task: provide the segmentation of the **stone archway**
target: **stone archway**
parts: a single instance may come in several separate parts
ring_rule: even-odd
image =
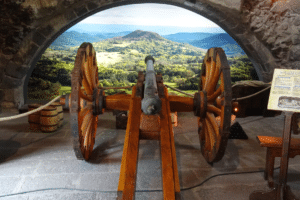
[[[0,78],[0,88],[6,89],[11,88],[14,92],[10,91],[12,97],[9,98],[7,94],[4,94],[6,100],[10,100],[17,104],[23,104],[27,97],[27,87],[29,78],[37,61],[48,46],[63,32],[75,24],[89,16],[97,12],[114,7],[123,5],[141,3],[163,3],[178,6],[189,10],[199,14],[209,19],[217,24],[227,32],[241,46],[253,63],[260,80],[267,82],[271,81],[274,68],[299,68],[300,64],[298,57],[300,46],[299,47],[300,39],[297,34],[300,29],[300,4],[295,0],[287,0],[285,4],[280,4],[282,0],[225,0],[221,1],[215,0],[164,0],[160,1],[156,0],[116,0],[112,1],[104,0],[65,0],[61,1],[55,0],[23,0],[22,7],[30,10],[28,20],[29,31],[27,31],[25,37],[21,37],[20,41],[12,42],[12,51],[0,52],[0,59],[4,61],[1,64],[0,70],[4,72]],[[269,20],[273,15],[277,15],[273,20]],[[290,21],[293,25],[286,25]],[[24,92],[21,98],[20,92]],[[285,35],[290,39],[285,39]],[[21,90],[24,85],[24,91]],[[271,32],[269,28],[273,28]]]

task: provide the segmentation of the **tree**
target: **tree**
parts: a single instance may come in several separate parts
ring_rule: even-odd
[[[138,76],[138,72],[134,71],[130,72],[127,76],[127,80],[132,83],[135,83],[137,80]]]

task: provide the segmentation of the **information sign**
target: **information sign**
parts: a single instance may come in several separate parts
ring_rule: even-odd
[[[300,70],[280,69],[275,69],[272,82],[269,99],[268,105],[268,109],[271,110],[289,111],[294,112],[300,112]]]

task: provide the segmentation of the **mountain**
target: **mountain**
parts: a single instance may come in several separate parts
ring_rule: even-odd
[[[227,56],[236,56],[245,55],[245,53],[241,47],[239,45],[235,44],[228,44],[221,46],[225,52]]]
[[[179,33],[167,35],[163,35],[163,37],[169,40],[177,42],[186,43],[190,43],[196,40],[201,40],[207,38],[211,36],[215,35],[217,34],[211,33],[195,32],[191,33],[185,32],[181,32],[183,33]]]
[[[69,31],[65,32],[61,35],[51,44],[50,48],[54,50],[66,50],[74,46],[80,46],[84,42],[89,42],[93,43],[108,39],[117,40],[124,40],[137,41],[146,39],[147,40],[153,40],[162,41],[169,40],[174,42],[187,43],[195,47],[203,49],[208,49],[212,47],[222,47],[225,51],[225,53],[229,56],[241,55],[245,54],[236,42],[226,33],[217,34],[209,33],[199,33],[201,32],[193,33],[189,33],[187,32],[183,33],[179,33],[161,36],[154,32],[138,30],[132,31],[134,32],[129,31],[105,33],[82,33],[74,31]]]
[[[225,33],[220,33],[222,34],[217,34],[210,37],[205,38],[201,40],[196,40],[190,43],[191,45],[205,49],[208,49],[212,47],[219,47],[228,44],[237,44],[235,40],[232,38],[231,38],[229,34]]]
[[[227,55],[245,54],[244,52],[232,37],[230,37],[230,35],[226,33],[220,33],[222,34],[217,34],[210,37],[205,38],[201,40],[195,40],[189,43],[192,45],[199,48],[208,49],[214,47],[222,47]]]
[[[79,46],[84,42],[89,42],[91,43],[98,42],[105,39],[121,36],[124,36],[132,32],[130,31],[121,32],[113,33],[100,33],[94,34],[82,33],[74,31],[67,31],[62,34],[51,44],[50,48],[56,50],[64,50],[69,48],[70,47],[75,46]]]
[[[145,40],[143,39],[150,40],[166,40],[158,34],[153,32],[147,31],[137,30],[127,35],[122,37],[123,41],[124,39],[127,40]]]
[[[225,33],[225,32],[222,28],[218,27],[186,27],[164,26],[155,26],[137,25],[115,24],[90,24],[78,23],[66,31],[74,31],[82,33],[93,33],[93,34],[101,32],[102,33],[114,33],[128,31],[132,32],[136,30],[152,31],[161,35],[176,34],[174,33],[185,32],[195,32],[216,33]]]
[[[74,31],[70,31],[72,32],[65,32],[58,37],[51,45],[50,47],[51,49],[60,50],[66,49],[72,46],[78,46],[80,45],[84,42],[98,42],[106,38],[102,34],[94,35],[95,36],[85,33],[81,33]]]
[[[100,34],[101,36],[102,34],[105,38],[106,39],[116,37],[123,36],[127,35],[133,31],[122,31],[124,32],[109,33],[103,33],[105,32],[101,33]],[[96,34],[98,35],[98,34],[100,33]]]

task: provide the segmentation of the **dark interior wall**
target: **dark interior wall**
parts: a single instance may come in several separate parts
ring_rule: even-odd
[[[118,6],[135,3],[164,3],[179,6],[197,13],[215,22],[233,37],[244,50],[252,61],[258,74],[260,80],[267,82],[271,81],[274,68],[289,68],[300,69],[300,39],[299,35],[300,25],[300,5],[298,0],[225,0],[221,1],[211,0],[186,1],[182,0],[157,1],[147,0],[32,0],[17,0],[15,1],[5,1],[0,11],[1,22],[0,31],[0,87],[3,98],[1,105],[4,106],[8,103],[16,107],[24,104],[24,97],[26,98],[28,81],[35,64],[46,48],[62,33],[70,27],[87,17],[99,11]]]

